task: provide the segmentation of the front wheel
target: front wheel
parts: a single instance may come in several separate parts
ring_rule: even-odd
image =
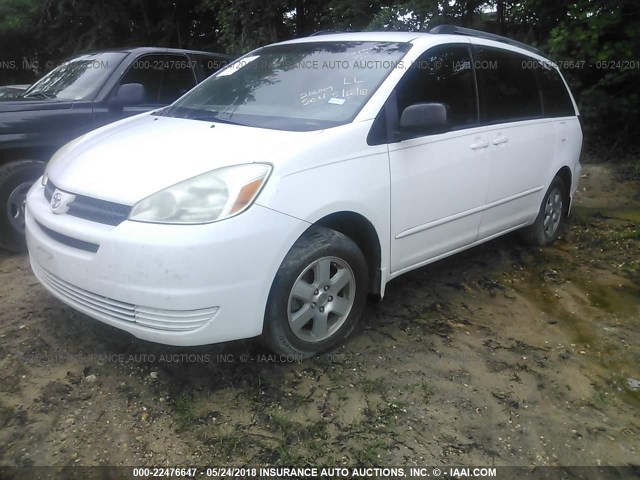
[[[334,230],[322,227],[312,227],[293,246],[283,261],[272,284],[265,315],[265,326],[262,339],[268,348],[277,353],[307,358],[335,346],[344,340],[353,330],[362,314],[367,296],[368,270],[365,258],[356,244],[348,237]]]
[[[24,160],[9,163],[0,167],[0,246],[16,252],[26,251],[25,228],[25,202],[27,193],[32,185],[42,174],[44,170],[44,163],[38,161]]]
[[[538,215],[534,223],[521,231],[521,238],[527,244],[531,245],[544,246],[552,244],[558,237],[562,231],[568,210],[568,201],[567,188],[560,177],[555,177],[553,180],[542,201]]]

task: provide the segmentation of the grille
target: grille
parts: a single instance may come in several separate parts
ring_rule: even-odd
[[[213,318],[218,311],[218,307],[196,310],[181,310],[177,311],[149,308],[119,301],[93,293],[71,284],[46,271],[37,264],[33,264],[34,272],[41,282],[64,301],[70,305],[87,311],[101,317],[107,317],[112,320],[122,323],[130,324],[134,323],[140,326],[152,329],[181,332],[194,330],[204,325]]]
[[[45,233],[51,238],[59,242],[71,247],[83,250],[88,252],[95,253],[99,250],[99,245],[92,243],[73,238],[52,230],[44,226],[40,222],[36,221],[36,223],[44,233]]]
[[[114,226],[118,225],[127,219],[130,213],[131,207],[126,205],[116,203],[97,199],[90,197],[77,194],[75,200],[69,204],[69,209],[67,213],[69,215],[95,222]],[[57,187],[49,180],[45,188],[44,195],[49,203],[51,199]]]
[[[50,203],[54,192],[56,188],[54,184],[50,181],[48,181],[45,187],[44,195],[45,195],[46,200]]]

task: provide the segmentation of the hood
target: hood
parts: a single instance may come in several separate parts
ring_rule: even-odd
[[[47,172],[51,181],[59,188],[74,193],[124,204],[132,205],[152,194],[187,179],[214,169],[237,164],[259,162],[272,163],[287,152],[304,144],[322,132],[289,132],[202,121],[164,117],[143,114],[99,129],[75,140],[61,149],[51,160]]]
[[[7,100],[0,100],[0,116],[2,113],[17,112],[23,112],[34,111],[51,110],[68,109],[73,106],[73,102],[55,99],[28,99],[12,98]]]

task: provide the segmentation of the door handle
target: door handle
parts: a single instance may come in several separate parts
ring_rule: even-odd
[[[489,145],[490,144],[486,141],[481,141],[471,145],[471,149],[475,150],[480,149],[487,148]]]
[[[492,143],[495,145],[504,144],[502,143],[507,143],[509,139],[505,136],[500,136],[493,139]]]

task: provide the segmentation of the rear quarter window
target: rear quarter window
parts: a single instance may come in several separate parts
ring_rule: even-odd
[[[549,117],[575,116],[575,109],[566,86],[559,73],[556,69],[539,61],[539,68],[537,69],[538,77],[542,94],[544,116]]]

